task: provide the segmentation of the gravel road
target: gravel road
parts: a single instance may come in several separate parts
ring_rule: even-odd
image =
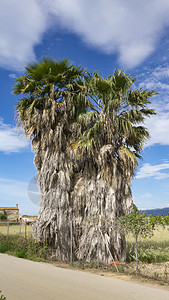
[[[18,258],[4,254],[0,254],[0,289],[7,298],[7,300],[76,300],[151,300],[169,300],[169,291],[144,285],[112,278],[108,278],[80,271],[64,269],[56,267],[54,265],[46,263],[40,263]]]

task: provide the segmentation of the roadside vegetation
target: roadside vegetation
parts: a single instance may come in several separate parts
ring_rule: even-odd
[[[167,262],[169,259],[169,245],[168,234],[167,236],[167,240],[162,241],[158,238],[158,240],[154,238],[152,242],[151,238],[155,236],[154,235],[155,229],[157,233],[157,231],[167,229],[168,232],[169,224],[169,215],[165,216],[157,215],[156,216],[148,215],[139,211],[137,207],[133,204],[133,210],[128,214],[119,218],[118,223],[119,229],[125,236],[128,235],[127,244],[126,262],[130,262],[135,261],[136,263],[136,270],[135,270],[137,277],[140,272],[139,263],[156,263]],[[165,263],[164,270],[164,276],[166,280],[168,277],[168,269],[169,265]],[[158,231],[158,237],[163,236],[162,231],[161,234]]]
[[[139,261],[147,263],[159,263],[169,261],[169,225],[165,228],[159,225],[154,231],[152,237],[145,237],[147,238],[140,236],[138,239],[138,257]],[[127,255],[126,253],[127,262],[130,262],[135,261],[135,240],[131,233],[127,235]]]
[[[138,267],[137,275],[144,280],[151,279],[158,281],[162,285],[169,283],[169,227],[167,223],[165,227],[161,224],[157,224],[153,231],[153,234],[147,236],[140,234],[137,240],[138,262],[137,261]],[[18,234],[19,230],[19,226],[15,225],[16,226],[10,226],[9,236],[7,241],[7,226],[0,226],[0,253],[4,253],[21,258],[29,259],[35,261],[49,261],[50,254],[52,253],[52,249],[44,243],[40,243],[32,237],[32,226],[27,226],[27,232],[29,233],[26,239],[24,233],[24,226],[22,226],[21,236]],[[120,275],[135,276],[136,270],[136,239],[130,230],[126,236],[127,245],[126,262],[122,262],[118,263],[118,267]],[[113,272],[114,275],[116,271],[114,263],[106,265],[99,262],[99,269],[97,262],[92,262],[88,263],[85,261],[77,261],[72,264],[64,264],[60,262],[52,261],[57,265],[61,267],[71,267],[83,270],[92,270],[92,272],[103,272],[103,275],[106,275],[106,272]]]
[[[2,291],[0,289],[0,300],[6,300],[6,298],[2,293],[1,295]]]
[[[14,234],[9,235],[8,240],[6,235],[0,233],[0,249],[0,253],[5,253],[11,255],[13,255],[20,258],[23,258],[35,261],[45,261],[46,259],[46,252],[48,248],[48,246],[44,243],[40,243],[36,240],[30,235],[29,237],[25,239],[22,235]],[[2,225],[0,228],[0,232],[1,232]]]
[[[9,237],[7,241],[7,226],[0,226],[0,253],[6,253],[29,259],[45,259],[45,252],[47,252],[48,247],[43,244],[36,241],[32,236],[32,225],[27,226],[27,238],[25,242],[25,228],[24,224],[21,228],[21,235],[19,235],[20,225],[16,225],[14,226],[10,226],[9,233]],[[147,263],[158,263],[165,262],[169,261],[169,227],[167,224],[164,228],[162,225],[157,225],[156,227],[150,235],[146,237],[140,234],[137,241],[138,255],[138,262]],[[136,261],[136,244],[135,237],[129,230],[126,236],[127,245],[126,262],[129,263]]]

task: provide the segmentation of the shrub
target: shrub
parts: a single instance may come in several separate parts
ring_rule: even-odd
[[[3,292],[0,290],[0,300],[6,300],[6,297],[5,296],[1,294]]]
[[[7,218],[5,214],[4,213],[0,213],[0,220],[6,220]]]

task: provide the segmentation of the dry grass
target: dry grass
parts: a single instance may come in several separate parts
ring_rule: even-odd
[[[139,237],[139,241],[143,241],[153,243],[165,243],[163,244],[167,243],[168,245],[169,241],[169,227],[163,228],[162,226],[158,226],[154,231],[154,233],[152,237],[150,238],[145,238]],[[133,236],[130,234],[128,234],[127,239],[127,241],[133,242],[135,241]]]
[[[169,284],[169,264],[168,262],[156,263],[147,263],[139,262],[139,272],[138,277],[146,279],[152,279],[156,281],[156,282],[160,282],[161,285],[165,284]],[[118,267],[119,267],[120,272],[127,275],[136,275],[136,267],[135,262],[130,262],[132,263],[120,263]]]
[[[20,234],[20,225],[10,225],[9,228],[9,235],[13,235]],[[0,226],[0,234],[7,235],[8,226],[6,225],[2,226]],[[32,236],[32,225],[26,225],[26,232],[27,236]],[[22,225],[21,228],[21,235],[24,236],[25,236],[25,225]]]
[[[169,227],[167,227],[163,229],[161,225],[154,231],[154,235],[150,238],[145,238],[139,237],[138,244],[138,254],[140,262],[153,263],[159,263],[169,261]],[[130,262],[135,260],[135,241],[133,236],[128,234],[127,239],[127,261]]]

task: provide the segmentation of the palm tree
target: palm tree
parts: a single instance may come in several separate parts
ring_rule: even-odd
[[[142,89],[132,90],[132,85],[136,80],[122,71],[116,70],[114,74],[105,79],[96,72],[87,78],[88,95],[90,103],[90,108],[87,113],[79,114],[75,132],[71,139],[71,147],[73,151],[73,157],[76,168],[81,174],[75,184],[72,196],[74,200],[74,226],[81,229],[82,235],[75,238],[78,240],[78,250],[77,255],[79,259],[85,258],[89,260],[98,257],[101,261],[110,262],[112,256],[116,259],[125,259],[125,240],[118,231],[115,226],[117,218],[127,213],[133,206],[132,197],[130,187],[132,178],[136,169],[145,141],[149,138],[149,132],[143,125],[144,119],[154,114],[154,110],[149,108],[150,101],[150,97],[157,93],[153,91],[146,91]]]
[[[59,62],[49,59],[45,59],[40,63],[31,64],[27,67],[24,75],[19,78],[16,78],[16,82],[14,86],[13,93],[17,95],[21,95],[21,98],[17,104],[16,109],[16,113],[18,121],[18,126],[22,127],[27,137],[30,138],[35,155],[34,162],[37,169],[39,186],[41,193],[41,202],[39,216],[33,230],[36,237],[41,240],[44,239],[51,245],[55,247],[55,254],[58,259],[68,259],[70,255],[70,228],[68,225],[69,219],[72,212],[72,205],[70,195],[72,188],[71,174],[72,166],[72,161],[69,154],[66,150],[72,133],[72,127],[79,114],[86,112],[87,102],[85,94],[86,90],[83,80],[85,74],[85,70],[70,63],[65,59]]]
[[[73,245],[76,256],[80,259],[92,260],[97,258],[108,263],[113,257],[119,259],[125,259],[125,241],[115,227],[116,218],[126,213],[132,206],[132,198],[130,186],[133,175],[145,141],[149,136],[148,130],[141,125],[146,117],[155,114],[154,110],[147,108],[150,103],[149,98],[154,95],[154,91],[134,90],[130,89],[135,80],[128,75],[118,70],[111,76],[105,79],[96,72],[91,75],[86,76],[85,70],[77,67],[65,60],[61,62],[45,59],[40,63],[29,65],[26,69],[26,74],[15,80],[14,93],[23,96],[16,106],[16,112],[18,119],[18,125],[24,129],[25,133],[31,140],[35,155],[34,161],[38,174],[38,178],[41,194],[41,205],[38,219],[34,227],[34,235],[40,240],[44,239],[53,246],[57,259],[68,260],[70,256],[70,231],[69,220],[73,219]]]

